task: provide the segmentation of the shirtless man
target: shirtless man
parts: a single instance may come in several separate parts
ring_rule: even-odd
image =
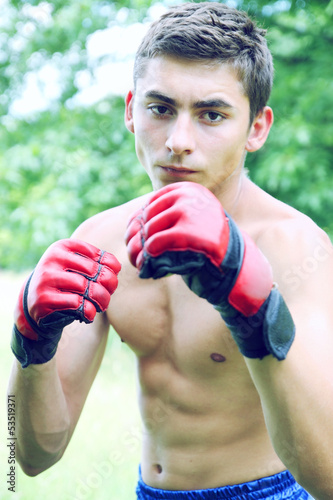
[[[221,4],[203,3],[175,7],[152,26],[138,51],[135,67],[135,88],[127,94],[125,119],[128,129],[135,134],[137,155],[152,181],[153,193],[95,216],[80,226],[71,239],[54,243],[43,256],[18,301],[12,345],[16,358],[10,382],[10,393],[15,394],[21,411],[17,425],[17,450],[23,471],[34,476],[58,461],[66,449],[103,356],[110,324],[138,357],[139,401],[144,429],[138,499],[274,498],[333,499],[333,314],[331,285],[333,281],[333,249],[328,238],[309,218],[273,198],[251,182],[243,166],[247,152],[257,151],[265,142],[274,118],[267,104],[272,82],[272,63],[262,30],[255,26],[246,15]],[[165,418],[156,421],[162,407]]]

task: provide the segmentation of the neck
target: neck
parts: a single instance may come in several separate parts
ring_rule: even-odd
[[[246,170],[242,167],[239,172],[235,172],[220,186],[216,186],[212,191],[214,195],[218,198],[222,205],[225,211],[233,218],[237,218],[237,214],[239,210],[239,206],[241,201],[243,197],[244,192],[248,183],[250,182],[246,174]]]

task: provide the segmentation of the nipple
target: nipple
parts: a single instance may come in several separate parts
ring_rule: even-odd
[[[226,361],[226,358],[222,355],[218,353],[212,353],[210,356],[211,359],[216,362],[220,363]]]

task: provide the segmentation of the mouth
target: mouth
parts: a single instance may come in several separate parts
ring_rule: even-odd
[[[182,177],[195,174],[197,171],[187,168],[188,167],[169,165],[159,165],[159,167],[162,171],[163,172],[169,176],[176,177]]]

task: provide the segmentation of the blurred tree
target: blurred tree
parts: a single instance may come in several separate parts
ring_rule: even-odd
[[[256,14],[264,24],[269,27],[269,39],[275,65],[275,82],[270,102],[275,114],[275,123],[265,146],[261,151],[248,157],[248,164],[253,180],[274,196],[297,208],[311,217],[321,226],[332,234],[333,230],[332,210],[333,206],[333,175],[332,171],[333,151],[333,78],[332,61],[333,39],[333,1],[327,2],[320,0],[298,0],[292,2],[289,10],[274,13],[266,5]],[[288,2],[275,2],[276,6],[282,6]]]
[[[150,189],[150,183],[143,170],[137,163],[133,138],[123,126],[123,98],[119,97],[103,101],[97,106],[86,109],[69,110],[62,106],[57,113],[44,112],[39,119],[30,123],[20,121],[17,128],[8,133],[7,146],[0,157],[0,192],[1,202],[0,209],[1,225],[0,232],[1,266],[6,267],[24,268],[33,266],[37,258],[52,241],[68,236],[83,220],[100,211],[125,202],[130,198],[142,194]]]
[[[90,33],[120,24],[122,18],[128,23],[142,22],[149,6],[149,1],[134,0],[111,3],[86,0],[69,3],[61,0],[50,2],[23,2],[14,0],[5,4],[6,12],[0,23],[0,80],[2,116],[0,128],[0,250],[0,267],[28,268],[34,265],[46,247],[56,239],[67,237],[85,219],[98,212],[121,203],[150,189],[150,182],[136,160],[133,137],[125,129],[123,117],[124,108],[123,97],[107,96],[89,107],[71,104],[71,99],[80,89],[77,78],[81,71],[93,73],[94,67],[88,65],[86,43]],[[39,71],[42,99],[46,92],[42,71],[55,71],[56,85],[55,94],[48,96],[45,105],[47,109],[20,116],[20,106],[28,103],[18,101],[30,75],[35,75]],[[99,61],[92,61],[92,65],[105,62],[102,56]]]
[[[117,2],[89,0],[40,2],[36,1],[3,0],[0,24],[0,109],[2,117],[0,124],[0,249],[0,267],[26,268],[33,266],[45,248],[57,238],[67,237],[80,222],[97,212],[124,202],[149,190],[150,183],[136,159],[133,138],[123,126],[123,97],[94,96],[89,107],[80,105],[75,97],[85,81],[95,82],[96,69],[112,59],[113,47],[107,47],[100,57],[92,61],[87,50],[91,33],[115,26],[139,23],[146,19],[149,7],[160,8],[150,0],[124,0]],[[248,156],[247,163],[252,178],[268,192],[308,214],[324,228],[333,231],[332,212],[332,177],[330,165],[333,151],[333,89],[331,55],[333,36],[333,1],[311,0],[276,1],[260,0],[228,0],[229,4],[248,10],[258,18],[260,23],[269,29],[269,43],[274,56],[276,73],[275,84],[270,103],[275,111],[275,123],[267,144],[261,151]],[[24,87],[35,77],[40,84],[40,111],[20,116],[20,107],[29,101],[28,95],[23,102],[18,100]],[[53,73],[56,84],[53,88],[46,85]],[[116,82],[118,73],[107,76]]]

